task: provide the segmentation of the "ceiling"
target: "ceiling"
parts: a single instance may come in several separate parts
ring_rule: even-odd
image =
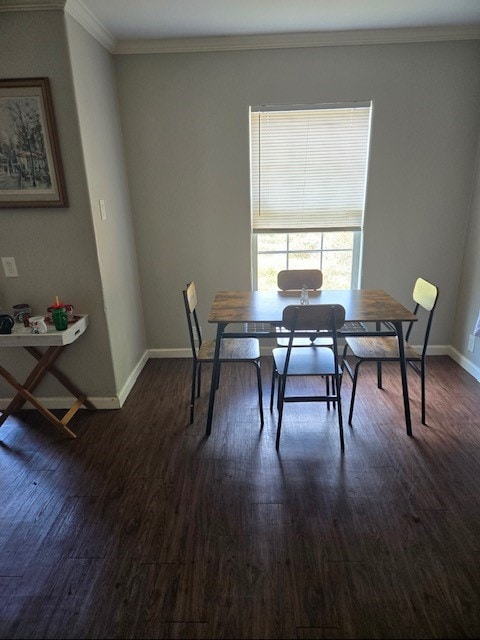
[[[72,16],[93,36],[112,53],[127,53],[207,51],[291,47],[299,47],[450,40],[480,40],[480,0],[0,0],[0,12],[23,11],[64,10]]]
[[[83,6],[115,41],[129,40],[194,38],[263,35],[295,33],[426,27],[458,27],[464,25],[480,25],[480,0],[77,0],[75,4]]]

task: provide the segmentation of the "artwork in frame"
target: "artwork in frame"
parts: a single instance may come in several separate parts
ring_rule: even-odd
[[[53,108],[49,79],[45,77],[21,79],[0,79],[0,208],[24,207],[66,207],[68,203]]]

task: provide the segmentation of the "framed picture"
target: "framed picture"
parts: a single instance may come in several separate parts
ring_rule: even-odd
[[[32,78],[28,79],[10,79],[0,80],[0,208],[22,207],[67,207],[67,199],[49,82],[48,78]]]

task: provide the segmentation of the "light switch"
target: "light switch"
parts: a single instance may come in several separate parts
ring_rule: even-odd
[[[469,335],[468,345],[468,349],[470,352],[474,352],[475,344],[475,336],[472,334]]]
[[[101,199],[100,198],[99,202],[101,217],[102,220],[106,220],[107,219],[105,203],[105,200]]]

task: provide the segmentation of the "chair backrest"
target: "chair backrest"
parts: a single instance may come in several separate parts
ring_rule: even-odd
[[[200,347],[202,343],[201,331],[197,315],[196,309],[198,301],[195,284],[194,282],[190,282],[186,286],[185,290],[183,290],[183,295],[188,326],[190,342],[193,356],[195,359],[197,356],[197,348],[195,342],[194,327],[198,338],[198,347]]]
[[[284,291],[293,290],[300,290],[304,284],[310,290],[317,290],[321,288],[323,281],[323,275],[321,270],[317,269],[306,269],[304,270],[283,270],[278,273],[277,278],[277,285],[279,289]]]
[[[432,311],[436,304],[438,296],[438,288],[434,285],[422,278],[418,278],[415,284],[413,295],[414,301],[428,311]]]
[[[335,367],[335,371],[338,367],[337,330],[341,328],[345,322],[345,309],[342,305],[334,304],[320,304],[318,305],[290,305],[285,308],[282,315],[282,324],[290,333],[285,362],[285,370],[288,370],[292,349],[294,347],[295,333],[297,330],[301,332],[312,332],[312,337],[317,333],[322,332],[323,337],[327,336],[332,338],[332,344]],[[315,349],[322,349],[327,347],[311,347]],[[309,347],[297,347],[302,350]]]
[[[428,312],[428,316],[423,344],[423,348],[422,355],[425,356],[428,344],[433,315],[438,299],[438,287],[422,278],[418,278],[416,281],[413,292],[413,299],[416,304],[413,313],[417,315],[420,307],[421,307]],[[408,342],[414,323],[412,321],[408,328],[405,338]]]
[[[345,310],[343,306],[338,304],[319,304],[317,305],[290,305],[284,308],[282,319],[282,325],[291,332],[298,330],[303,331],[331,331],[335,333],[339,329],[345,324]]]

